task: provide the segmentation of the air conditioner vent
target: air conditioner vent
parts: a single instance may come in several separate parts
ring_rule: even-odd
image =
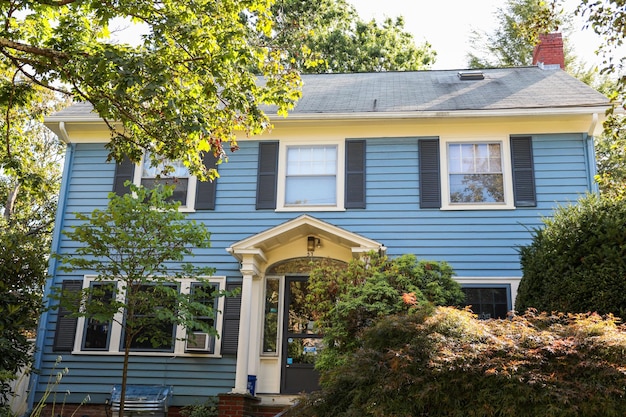
[[[186,343],[186,350],[191,351],[208,351],[211,345],[211,341],[212,337],[208,333],[200,332],[193,332],[188,339]]]

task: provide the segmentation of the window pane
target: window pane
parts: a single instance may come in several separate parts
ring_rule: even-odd
[[[501,148],[499,143],[491,144],[448,144],[448,157],[449,171],[451,174],[462,173],[501,173]]]
[[[268,353],[277,353],[278,337],[278,314],[280,294],[279,279],[267,279],[266,284],[265,307],[265,315],[263,343],[263,352]]]
[[[285,205],[336,205],[337,157],[337,146],[293,146],[287,148],[287,166],[285,186]]]
[[[496,318],[501,319],[506,318],[508,311],[508,301],[507,288],[502,287],[480,288],[464,287],[462,289],[466,296],[465,306],[471,306],[471,310],[481,319],[485,319]]]
[[[83,350],[108,350],[109,340],[111,325],[111,321],[100,321],[93,318],[87,318],[85,327],[83,345]],[[90,302],[91,306],[95,306],[102,305],[104,311],[114,298],[114,289],[113,284],[103,283],[92,283],[91,288],[91,297]]]
[[[450,203],[499,203],[504,202],[504,197],[503,178],[501,174],[454,174],[450,176]]]
[[[175,311],[175,300],[170,292],[177,289],[172,285],[142,285],[133,296],[137,306],[132,323],[126,323],[125,326],[131,329],[134,334],[131,341],[131,350],[149,351],[153,350],[164,351],[173,351],[175,326],[170,320],[164,319],[160,319],[157,314],[161,310]]]
[[[317,356],[323,348],[323,338],[289,338],[288,343],[288,351],[289,365],[306,364],[314,364]]]
[[[286,205],[336,205],[336,177],[289,177],[286,179],[285,202]]]
[[[189,170],[179,161],[168,161],[153,166],[151,161],[149,153],[145,153],[142,168],[141,185],[147,188],[154,188],[157,184],[174,185],[174,190],[173,195],[167,201],[177,201],[184,205],[186,204],[187,200],[189,176]],[[173,167],[173,171],[169,172],[165,176],[163,173],[166,165]]]
[[[195,283],[191,287],[191,292],[193,296],[193,301],[198,302],[206,306],[212,307],[214,315],[204,315],[194,316],[194,320],[204,323],[204,325],[215,328],[215,314],[217,314],[218,304],[218,298],[212,294],[220,289],[216,283],[209,284]],[[205,333],[200,327],[188,329],[188,334],[191,338],[187,343],[187,348],[193,348],[193,350],[200,350],[209,353],[214,352],[215,341],[214,337]],[[209,342],[204,350],[205,345],[204,341],[208,338]]]
[[[159,177],[164,178],[189,178],[189,169],[180,161],[167,161],[154,165],[150,159],[150,153],[145,153],[142,168],[142,178],[155,178]],[[174,171],[168,172],[166,176],[163,172],[166,166],[172,167]]]
[[[172,195],[166,201],[176,201],[181,202],[182,205],[185,205],[187,200],[188,186],[188,178],[163,178],[161,179],[141,179],[141,185],[147,188],[151,189],[155,187],[159,184],[170,185],[174,185],[174,190]]]
[[[462,144],[448,144],[448,152],[450,203],[504,203],[504,190],[501,159],[501,143],[464,143]]]
[[[336,175],[337,150],[336,146],[305,146],[301,147],[287,147],[287,175]]]

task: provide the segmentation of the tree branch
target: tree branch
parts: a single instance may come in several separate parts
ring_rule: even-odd
[[[52,49],[46,48],[42,48],[18,42],[13,41],[3,37],[0,37],[0,48],[6,48],[35,55],[40,56],[46,57],[55,60],[65,60],[69,59],[69,55],[66,53]]]

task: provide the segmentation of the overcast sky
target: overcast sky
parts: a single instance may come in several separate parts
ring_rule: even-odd
[[[426,40],[431,43],[437,54],[437,61],[433,68],[438,69],[460,69],[465,68],[467,61],[466,55],[470,50],[468,40],[471,29],[487,30],[495,25],[495,13],[497,9],[505,4],[504,0],[478,0],[474,1],[462,0],[348,0],[357,10],[361,18],[367,20],[375,17],[380,23],[385,16],[392,17],[402,15],[405,20],[405,28],[414,35],[415,40],[419,44]],[[590,64],[598,61],[594,54],[600,41],[590,30],[582,31],[582,22],[578,20],[575,24],[575,32],[570,43],[575,47],[575,53]],[[574,10],[580,0],[566,0],[567,10]]]

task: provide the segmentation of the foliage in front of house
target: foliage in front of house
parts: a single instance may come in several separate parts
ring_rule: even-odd
[[[626,276],[626,205],[623,200],[603,198],[593,195],[589,195],[579,200],[578,204],[573,204],[556,209],[553,218],[544,219],[545,228],[535,230],[532,243],[520,249],[523,274],[516,300],[516,309],[521,312],[530,307],[543,311],[561,311],[579,313],[590,311],[602,314],[612,313],[622,318],[626,318],[626,292],[624,292],[624,280]]]
[[[403,417],[423,416],[438,417],[506,416],[511,417],[620,416],[626,408],[626,371],[622,355],[626,347],[626,327],[618,325],[612,316],[604,317],[595,314],[555,315],[530,313],[507,320],[479,320],[471,312],[448,307],[438,307],[433,310],[421,308],[382,319],[361,334],[361,346],[348,356],[343,365],[323,371],[323,390],[306,398],[288,415],[308,417],[388,416]]]
[[[321,370],[333,369],[349,355],[361,346],[360,333],[381,317],[407,311],[411,305],[403,302],[403,294],[421,306],[440,305],[458,305],[464,297],[459,284],[453,279],[454,272],[449,263],[419,260],[413,255],[405,255],[392,259],[371,252],[366,258],[351,261],[345,268],[335,266],[319,266],[310,273],[308,302],[315,315],[316,322],[325,338],[325,348],[320,354],[316,362],[316,367]]]

